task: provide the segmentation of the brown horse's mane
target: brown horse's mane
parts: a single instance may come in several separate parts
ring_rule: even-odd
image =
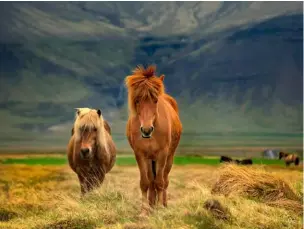
[[[135,103],[136,101],[140,102],[146,100],[157,100],[159,96],[163,95],[165,92],[165,88],[163,82],[161,78],[156,76],[155,71],[156,73],[156,66],[148,66],[146,69],[142,66],[137,66],[133,71],[133,75],[127,76],[125,82],[129,93],[128,100],[129,105],[132,112],[135,112]]]

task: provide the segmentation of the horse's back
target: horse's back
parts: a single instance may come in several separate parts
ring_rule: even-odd
[[[109,172],[113,167],[115,163],[116,159],[117,149],[111,135],[109,134],[111,133],[106,133],[106,140],[107,148],[108,152],[107,152],[109,155],[109,160],[107,168],[107,172]]]
[[[111,135],[111,128],[107,121],[105,119],[104,122],[104,127],[107,132]]]
[[[172,97],[166,94],[165,93],[164,100],[168,103],[165,103],[165,107],[166,107],[170,117],[171,117],[171,143],[170,150],[169,148],[170,153],[174,154],[177,147],[179,143],[182,131],[182,124],[180,118],[179,119],[178,106],[176,100]]]
[[[76,170],[74,159],[74,154],[73,156],[74,150],[74,136],[73,134],[70,138],[67,149],[67,155],[69,164],[73,171],[77,171]]]
[[[129,143],[132,149],[133,149],[133,146],[131,136],[131,127],[132,117],[129,117],[127,122],[126,129],[126,135]]]
[[[178,105],[175,99],[169,95],[168,94],[164,94],[164,97],[167,102],[169,102],[169,103],[176,112],[178,114],[179,112]]]

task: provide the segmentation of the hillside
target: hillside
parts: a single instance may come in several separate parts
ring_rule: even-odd
[[[0,134],[1,143],[0,147],[19,145],[63,146],[66,142],[73,117],[73,107],[87,106],[100,107],[111,124],[115,133],[124,133],[126,115],[125,92],[123,80],[137,64],[157,64],[159,73],[164,73],[167,91],[179,99],[185,131],[189,133],[228,132],[250,132],[297,133],[302,131],[303,39],[303,2],[286,3],[282,2],[184,2],[110,2],[36,2],[28,3],[2,2],[1,8],[0,33],[0,113],[5,131]]]

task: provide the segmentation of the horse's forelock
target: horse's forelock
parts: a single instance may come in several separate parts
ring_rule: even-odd
[[[133,72],[134,75],[138,75],[143,76],[148,78],[154,76],[155,76],[156,72],[156,67],[155,65],[151,65],[149,66],[145,69],[142,65],[138,65],[133,71]]]
[[[135,70],[133,75],[128,76],[125,81],[126,85],[128,89],[128,101],[131,112],[136,112],[135,109],[135,101],[142,102],[150,99],[151,100],[157,100],[160,95],[164,94],[165,90],[165,88],[162,80],[155,76],[148,77],[144,75],[143,74],[143,70]]]
[[[106,130],[104,126],[104,120],[102,115],[98,116],[97,111],[92,109],[92,110],[84,114],[79,115],[79,116],[75,121],[74,125],[75,129],[75,134],[77,139],[81,139],[81,128],[85,128],[90,130],[88,131],[94,130],[92,129],[96,128],[98,134],[97,137],[98,144],[104,146],[105,150],[108,151],[108,149],[106,137]]]
[[[76,127],[77,131],[81,128],[83,128],[91,130],[95,128],[98,130],[102,128],[103,128],[103,119],[102,115],[98,115],[96,110],[90,109],[92,110],[85,110],[85,112],[80,111],[80,114],[76,117],[74,125]]]

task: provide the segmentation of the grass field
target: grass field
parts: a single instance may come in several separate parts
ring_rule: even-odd
[[[119,228],[130,229],[163,228],[185,228],[220,229],[229,228],[276,229],[280,228],[295,229],[303,228],[303,222],[302,217],[294,212],[278,206],[270,206],[256,199],[237,195],[227,197],[217,194],[212,194],[211,190],[223,166],[218,164],[218,158],[206,157],[190,157],[180,156],[176,157],[170,176],[169,195],[169,205],[167,209],[155,209],[146,220],[139,219],[140,204],[139,173],[132,156],[122,156],[117,158],[117,163],[111,172],[107,175],[103,186],[81,200],[79,194],[79,184],[76,176],[68,166],[65,156],[59,155],[41,155],[35,156],[21,155],[14,157],[1,157],[0,170],[0,228],[11,229],[27,228],[34,229],[57,228],[89,228]],[[284,180],[299,197],[303,197],[302,167],[293,167],[287,168],[278,160],[254,159],[255,165],[249,167],[252,169],[274,175]],[[231,217],[227,220],[219,219],[203,207],[204,202],[211,198],[218,200],[229,210]]]
[[[66,156],[56,155],[58,156],[38,156],[40,157],[34,156],[26,156],[19,158],[5,158],[0,161],[0,163],[5,164],[15,164],[38,165],[62,165],[67,164],[67,160]],[[174,164],[179,165],[185,165],[194,164],[201,165],[199,164],[206,165],[219,165],[219,157],[211,157],[189,156],[176,156],[174,160]],[[134,156],[125,155],[123,156],[117,156],[116,164],[121,166],[132,165],[136,165],[136,161]],[[254,158],[253,161],[254,164],[275,165],[284,165],[283,161],[279,160],[266,159],[260,158]]]

